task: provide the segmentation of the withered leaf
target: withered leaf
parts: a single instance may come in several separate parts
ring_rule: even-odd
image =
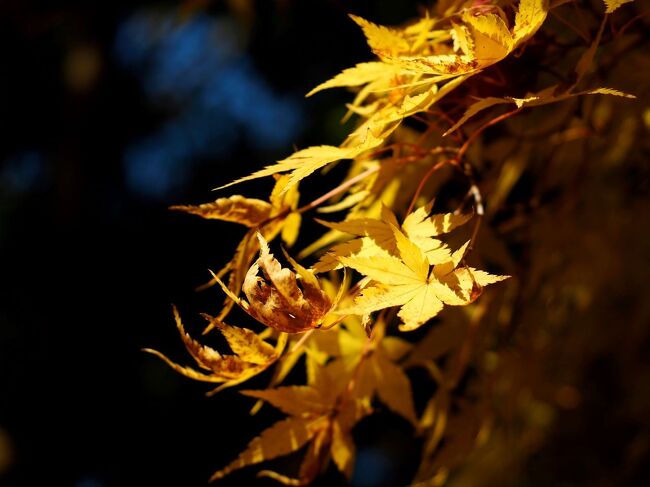
[[[270,241],[280,234],[285,244],[291,247],[296,240],[301,222],[301,215],[295,211],[298,205],[299,195],[298,188],[296,184],[287,190],[288,175],[281,176],[275,175],[276,182],[269,198],[270,204],[270,210],[267,218],[252,226],[239,243],[232,259],[216,275],[210,282],[199,289],[203,289],[215,284],[226,275],[228,275],[228,287],[234,294],[238,293],[253,259],[259,250],[258,240],[255,236],[257,231]],[[225,319],[235,302],[227,298],[217,318],[221,320]],[[209,324],[204,333],[208,332],[213,328]]]
[[[283,332],[292,333],[304,332],[318,327],[325,316],[332,308],[332,301],[322,289],[313,271],[304,268],[294,261],[291,262],[296,272],[283,268],[270,252],[267,242],[262,235],[258,234],[260,253],[258,260],[252,265],[245,277],[242,289],[248,300],[242,300],[219,281],[224,291],[250,315],[265,325]],[[261,269],[264,277],[258,275]]]
[[[207,394],[213,394],[225,388],[239,384],[263,371],[278,359],[286,342],[286,338],[280,338],[275,348],[261,339],[258,335],[247,329],[231,326],[221,322],[217,323],[217,328],[221,331],[235,354],[231,355],[223,355],[212,348],[201,344],[192,338],[185,330],[176,306],[173,310],[178,330],[186,348],[201,370],[177,364],[158,351],[144,348],[145,352],[150,353],[160,358],[176,371],[189,378],[200,381],[223,384]]]

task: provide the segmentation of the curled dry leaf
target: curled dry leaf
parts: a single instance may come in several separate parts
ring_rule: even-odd
[[[284,243],[290,247],[295,243],[301,223],[301,215],[296,211],[299,199],[299,193],[297,185],[293,185],[287,191],[288,175],[281,176],[275,175],[276,182],[269,198],[269,203],[236,195],[229,198],[222,198],[212,203],[195,207],[173,207],[208,218],[235,221],[250,228],[238,245],[233,257],[216,275],[221,280],[228,274],[227,287],[234,293],[238,293],[244,280],[246,273],[259,249],[258,240],[254,237],[258,231],[269,241],[280,235]],[[227,299],[218,317],[221,321],[228,315],[232,308],[234,301]],[[217,283],[216,279],[213,279],[199,289],[203,289]],[[214,327],[210,324],[203,333],[210,331]]]
[[[266,342],[251,330],[228,325],[220,321],[204,315],[216,327],[220,330],[234,353],[233,355],[223,355],[212,348],[202,344],[191,338],[184,328],[178,311],[175,306],[173,310],[178,330],[186,348],[197,364],[200,370],[177,364],[158,351],[149,349],[143,350],[160,358],[168,364],[171,368],[185,376],[198,381],[223,384],[207,394],[213,394],[225,388],[239,384],[263,371],[276,361],[280,355],[286,343],[286,335],[281,335],[275,347]]]
[[[325,316],[332,309],[333,304],[312,271],[301,266],[291,258],[289,259],[295,271],[282,267],[270,252],[268,244],[262,235],[258,234],[260,253],[258,260],[252,265],[245,277],[242,289],[248,300],[244,301],[219,281],[225,292],[251,316],[262,323],[281,332],[292,333],[304,332],[319,327]],[[261,268],[264,277],[258,276]]]

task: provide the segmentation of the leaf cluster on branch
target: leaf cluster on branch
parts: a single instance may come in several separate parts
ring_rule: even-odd
[[[404,26],[388,28],[353,15],[376,59],[347,69],[312,90],[308,97],[324,89],[345,87],[355,92],[346,116],[358,119],[353,130],[338,147],[323,145],[303,149],[280,161],[217,189],[259,178],[272,177],[276,180],[268,200],[235,195],[197,206],[172,207],[208,219],[239,223],[248,229],[231,258],[206,286],[219,285],[227,299],[214,316],[206,316],[206,333],[216,328],[225,338],[233,354],[223,354],[193,339],[185,331],[177,310],[173,310],[181,337],[197,368],[176,364],[160,353],[148,349],[188,378],[220,385],[212,393],[236,385],[273,368],[268,389],[240,391],[258,401],[253,412],[265,401],[287,415],[250,442],[245,451],[211,477],[218,480],[232,471],[305,449],[303,464],[293,477],[265,469],[259,474],[289,485],[308,485],[331,462],[350,479],[355,459],[354,427],[381,404],[410,423],[424,442],[421,462],[413,485],[440,485],[489,437],[496,416],[490,398],[496,375],[513,373],[494,361],[495,331],[483,324],[497,312],[502,323],[514,304],[507,298],[517,292],[517,265],[503,253],[491,255],[481,251],[481,238],[499,239],[490,227],[539,144],[550,145],[542,134],[534,142],[510,133],[486,141],[492,127],[555,105],[561,108],[528,125],[554,136],[555,147],[587,135],[573,122],[576,100],[594,96],[635,97],[616,88],[589,84],[604,37],[615,43],[616,37],[605,33],[611,14],[628,1],[606,1],[599,11],[588,11],[589,20],[599,19],[592,34],[585,34],[563,17],[567,0],[439,1],[432,12]],[[299,181],[333,164],[347,164],[346,179],[312,201],[299,206]],[[302,220],[312,211],[320,212],[321,237],[291,255],[285,250],[299,241]],[[414,402],[409,370],[422,367],[436,383],[422,408]],[[235,304],[265,328],[261,333],[225,323]],[[570,68],[553,66],[568,39],[589,35],[587,45],[574,44]],[[307,384],[285,384],[291,370],[300,364],[306,368]],[[507,279],[511,273],[516,277],[494,287],[500,291],[481,297],[486,287]],[[283,266],[270,249],[282,247],[288,266]],[[494,303],[507,303],[498,311],[491,308]],[[470,385],[462,384],[472,371]]]

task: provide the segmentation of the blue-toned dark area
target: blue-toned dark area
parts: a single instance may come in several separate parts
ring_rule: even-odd
[[[203,159],[226,159],[238,142],[260,150],[278,150],[288,146],[297,139],[303,118],[300,100],[296,95],[275,93],[255,67],[243,44],[245,35],[235,21],[224,15],[217,17],[202,13],[180,22],[177,13],[150,9],[134,13],[118,26],[114,47],[114,56],[119,64],[134,74],[151,105],[173,112],[159,128],[127,145],[123,159],[126,185],[129,190],[146,196],[163,198],[187,184],[196,163]]]

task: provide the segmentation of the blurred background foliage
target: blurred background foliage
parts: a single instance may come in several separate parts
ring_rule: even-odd
[[[274,418],[272,410],[249,417],[249,402],[230,391],[206,400],[201,385],[184,379],[138,350],[144,346],[181,353],[169,306],[206,311],[222,301],[212,293],[194,293],[193,287],[207,281],[207,268],[220,268],[241,235],[237,228],[168,212],[168,205],[204,202],[212,197],[210,189],[288,154],[292,146],[340,142],[347,129],[338,123],[349,95],[334,90],[306,100],[303,93],[344,68],[371,58],[362,35],[345,14],[354,13],[380,23],[397,24],[417,15],[421,2],[333,0],[197,0],[182,2],[47,2],[7,0],[0,4],[0,95],[2,136],[0,149],[0,486],[49,484],[80,487],[128,485],[205,485],[212,471],[228,461]],[[645,294],[650,266],[650,166],[649,24],[647,15],[629,27],[624,46],[602,51],[599,76],[610,86],[638,95],[636,103],[592,96],[576,102],[580,116],[569,131],[554,133],[538,123],[576,114],[573,102],[530,111],[485,134],[479,175],[490,187],[489,221],[479,237],[481,257],[508,269],[515,277],[502,292],[484,297],[500,301],[480,318],[486,349],[499,348],[499,355],[486,353],[484,367],[495,380],[485,384],[500,427],[450,480],[452,485],[598,486],[643,485],[650,479],[650,304]],[[353,486],[407,485],[418,465],[421,443],[401,419],[381,412],[356,427],[358,454]],[[223,485],[273,485],[245,470],[223,481]],[[468,407],[452,417],[460,436],[471,429],[476,411]],[[648,2],[635,2],[615,25],[648,10]],[[268,194],[268,181],[246,185],[247,195]],[[464,454],[449,441],[444,448],[450,465]],[[322,183],[315,177],[302,184],[302,194],[313,194]],[[340,485],[343,479],[332,471],[319,480],[320,485]],[[254,379],[249,387],[263,387],[266,381]],[[414,382],[429,380],[415,371]],[[562,22],[549,18],[550,30]],[[558,56],[558,63],[576,63]]]

